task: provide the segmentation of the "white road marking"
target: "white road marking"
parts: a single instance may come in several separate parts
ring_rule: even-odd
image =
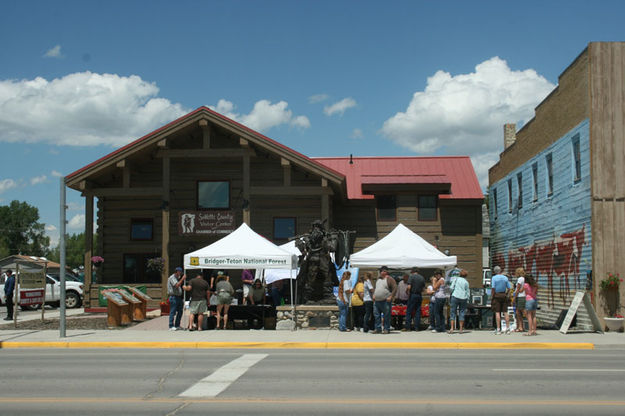
[[[543,369],[515,368],[509,368],[507,369],[492,369],[492,371],[501,372],[562,372],[625,372],[625,369],[547,369],[541,368]]]
[[[250,368],[258,362],[265,358],[269,354],[246,354],[238,358],[221,367],[211,374],[198,382],[179,395],[181,397],[215,397],[227,388]]]

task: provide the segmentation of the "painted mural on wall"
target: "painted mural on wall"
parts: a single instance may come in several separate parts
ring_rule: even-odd
[[[577,290],[585,290],[590,283],[587,278],[587,271],[580,267],[584,254],[584,250],[590,250],[586,241],[586,225],[584,224],[581,229],[562,234],[550,240],[535,242],[528,246],[523,246],[510,250],[506,254],[496,253],[493,257],[493,264],[498,265],[503,269],[511,271],[521,267],[529,274],[539,279],[539,284],[547,289],[547,307],[553,307],[556,296],[565,304],[572,298]]]
[[[498,265],[510,275],[519,266],[538,278],[540,289],[540,304],[547,310],[556,310],[570,303],[576,290],[583,290],[592,285],[589,280],[592,261],[591,244],[590,144],[589,139],[589,120],[586,119],[562,137],[532,157],[526,162],[489,187],[489,211],[491,234],[490,246],[491,252],[491,266]]]

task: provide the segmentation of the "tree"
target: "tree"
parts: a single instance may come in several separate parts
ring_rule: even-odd
[[[45,235],[44,224],[39,222],[39,215],[38,208],[32,206],[25,202],[14,200],[7,206],[0,206],[0,251],[4,250],[7,255],[23,254],[35,256],[45,256],[49,255],[50,249],[50,239]]]
[[[80,233],[78,234],[66,234],[65,242],[66,252],[66,265],[72,268],[77,268],[81,265],[84,265],[85,241],[84,233]],[[60,248],[58,245],[50,252],[50,260],[57,262],[60,262]],[[94,234],[93,246],[97,248],[97,234]]]

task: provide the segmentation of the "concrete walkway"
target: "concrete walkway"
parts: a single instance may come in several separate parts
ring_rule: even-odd
[[[151,319],[130,328],[103,330],[67,330],[65,338],[60,338],[58,329],[41,331],[12,329],[0,331],[0,348],[204,348],[313,349],[382,349],[386,348],[399,349],[581,349],[612,348],[625,349],[625,333],[576,333],[562,334],[558,331],[540,331],[538,336],[524,336],[518,333],[507,335],[495,335],[490,331],[472,331],[461,334],[433,333],[429,331],[407,332],[393,331],[387,335],[356,332],[341,332],[334,330],[301,330],[295,331],[249,330],[168,331],[168,317],[164,316]]]

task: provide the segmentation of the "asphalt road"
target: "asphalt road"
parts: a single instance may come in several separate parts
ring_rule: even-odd
[[[625,415],[625,363],[623,350],[565,351],[510,350],[506,351],[356,350],[135,350],[84,350],[42,349],[38,350],[0,350],[0,364],[3,376],[0,382],[0,415],[109,415],[113,414],[152,415],[204,415],[208,413],[224,415],[324,414],[352,414],[505,415],[512,414]]]

